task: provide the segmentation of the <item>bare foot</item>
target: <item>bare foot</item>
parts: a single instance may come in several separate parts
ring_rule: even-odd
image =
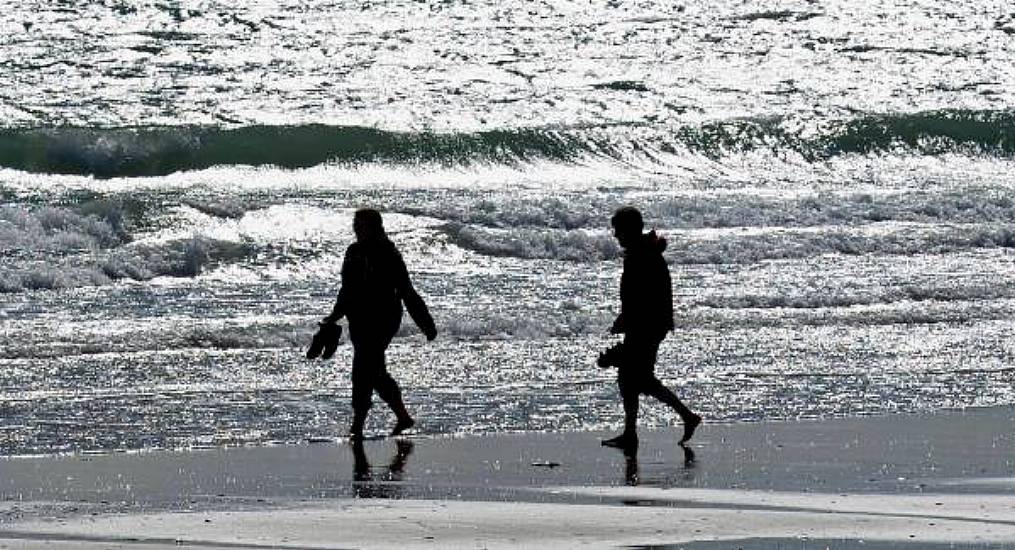
[[[407,417],[398,420],[391,433],[391,436],[396,436],[411,428],[415,425],[415,421],[411,417]]]
[[[702,416],[692,413],[684,422],[684,433],[682,438],[680,441],[681,444],[685,443],[691,439],[695,431],[702,421]]]

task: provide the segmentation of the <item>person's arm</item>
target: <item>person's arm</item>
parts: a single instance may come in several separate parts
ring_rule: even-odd
[[[629,259],[625,259],[620,281],[620,311],[617,316],[610,329],[610,334],[625,334],[627,331],[625,315],[624,314],[625,310],[630,308],[630,280],[631,275],[628,271],[632,263]]]
[[[356,279],[351,272],[355,269],[355,262],[352,258],[352,246],[346,252],[343,262],[341,273],[342,273],[342,285],[337,295],[336,300],[331,313],[322,320],[322,324],[332,324],[336,322],[346,315],[348,306],[348,301],[350,294],[350,283]]]
[[[409,278],[407,268],[400,254],[396,250],[395,265],[395,281],[398,293],[402,300],[410,316],[429,341],[435,340],[437,333],[435,323],[422,297],[416,292]]]

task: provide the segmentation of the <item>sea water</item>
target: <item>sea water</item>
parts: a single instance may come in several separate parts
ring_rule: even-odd
[[[744,421],[930,410],[1015,403],[1015,286],[1015,13],[1008,2],[727,0],[705,3],[659,1],[271,1],[71,0],[59,2],[6,0],[0,11],[0,455],[300,442],[344,434],[350,421],[350,345],[323,363],[302,358],[318,320],[331,310],[355,208],[378,207],[439,327],[440,338],[429,344],[406,317],[387,362],[424,434],[615,429],[623,422],[613,371],[595,367],[596,353],[617,340],[606,333],[617,311],[621,253],[609,230],[608,217],[620,205],[635,205],[666,240],[676,302],[676,329],[662,345],[656,373],[709,421]],[[643,426],[678,426],[679,418],[656,402],[644,402]],[[371,415],[369,430],[385,431],[393,419],[382,405]]]

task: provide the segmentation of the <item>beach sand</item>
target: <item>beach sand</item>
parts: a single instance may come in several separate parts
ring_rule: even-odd
[[[368,441],[360,449],[343,441],[299,445],[3,459],[0,463],[0,548],[518,548],[574,547],[751,548],[1015,548],[1015,408],[993,408],[911,415],[702,426],[688,452],[675,444],[680,430],[644,430],[637,458],[599,445],[604,433],[515,434],[459,437],[426,436]]]

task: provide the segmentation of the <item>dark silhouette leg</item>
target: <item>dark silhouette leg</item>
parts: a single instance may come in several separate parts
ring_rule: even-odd
[[[674,409],[681,417],[685,422],[696,415],[687,407],[680,400],[671,390],[664,386],[659,379],[653,376],[646,382],[643,392],[647,395],[654,397]]]
[[[374,381],[374,387],[381,399],[385,401],[396,416],[397,419],[396,424],[392,431],[391,435],[398,435],[407,429],[411,428],[415,422],[405,407],[400,389],[397,383],[386,370],[382,370],[377,375]]]
[[[671,407],[680,415],[684,425],[684,433],[680,441],[681,445],[690,439],[701,422],[701,417],[692,411],[669,389],[654,375],[654,368],[660,340],[629,336],[624,340],[622,362],[618,367],[618,382],[625,412],[625,427],[622,435],[610,440],[604,441],[604,445],[619,447],[637,447],[637,421],[639,410],[639,395],[645,394],[656,398]]]
[[[624,435],[630,437],[637,437],[637,421],[639,413],[641,388],[640,380],[634,377],[625,377],[618,381],[625,415]]]
[[[384,351],[382,347],[366,344],[355,345],[352,372],[352,397],[353,421],[350,430],[350,436],[355,438],[362,437],[364,425],[369,411],[372,405],[372,396],[375,386],[375,380],[378,370],[384,371]]]
[[[602,445],[628,450],[638,448],[637,423],[639,408],[640,384],[637,376],[621,370],[618,375],[618,384],[625,415],[625,426],[622,434],[614,438],[602,441]]]
[[[625,452],[625,483],[630,486],[638,486],[640,481],[639,469],[636,451]]]
[[[627,449],[638,447],[637,426],[640,394],[646,393],[645,386],[647,379],[651,378],[659,342],[658,340],[641,337],[632,337],[628,334],[621,348],[622,352],[618,366],[618,384],[625,415],[624,431],[620,436],[603,442],[604,445]]]
[[[691,439],[695,431],[702,421],[701,417],[692,411],[685,405],[681,401],[671,390],[665,387],[654,375],[645,381],[643,388],[644,393],[658,399],[672,408],[680,415],[684,425],[684,433],[680,443],[682,444]]]

